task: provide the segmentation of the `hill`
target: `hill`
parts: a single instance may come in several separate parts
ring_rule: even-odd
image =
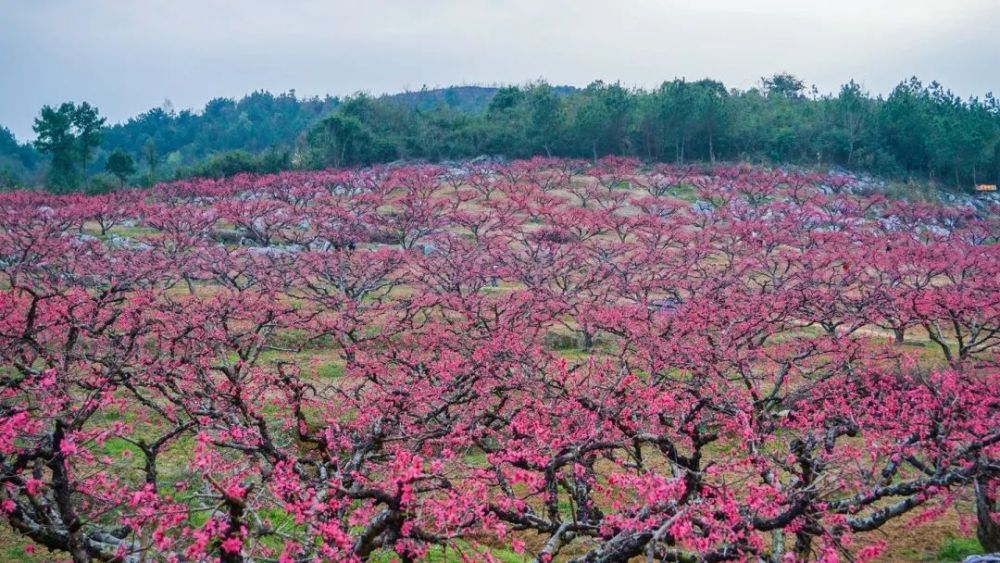
[[[450,109],[473,114],[485,111],[500,88],[496,86],[452,86],[444,88],[426,89],[415,91],[410,91],[384,96],[388,100],[399,102],[410,108],[427,111],[442,105]],[[568,95],[576,92],[580,89],[570,86],[554,86],[553,91],[559,95]]]

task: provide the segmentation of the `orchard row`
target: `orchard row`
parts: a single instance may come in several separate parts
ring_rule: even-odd
[[[592,165],[550,158],[504,164],[386,167],[186,181],[92,197],[16,192],[0,197],[0,513],[13,530],[37,545],[80,561],[413,560],[455,552],[467,559],[617,561],[639,556],[664,561],[695,561],[872,558],[891,545],[868,533],[903,515],[913,523],[937,517],[958,499],[977,498],[981,542],[1000,541],[994,503],[1000,470],[1000,212],[887,200],[848,177],[734,167],[643,167],[631,160],[607,159]]]

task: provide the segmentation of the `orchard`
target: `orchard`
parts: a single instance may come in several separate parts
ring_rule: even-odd
[[[32,192],[0,193],[0,519],[37,554],[72,561],[628,561],[825,561],[874,559],[891,547],[894,538],[876,530],[902,518],[915,527],[957,510],[986,550],[1000,551],[1000,211],[890,200],[849,177],[732,166],[679,168],[611,157],[594,163],[540,158],[503,164],[415,165],[188,180],[97,196],[55,196]]]

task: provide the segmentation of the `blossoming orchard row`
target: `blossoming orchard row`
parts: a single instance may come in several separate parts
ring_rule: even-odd
[[[387,167],[185,181],[94,197],[15,192],[0,197],[0,515],[18,535],[75,561],[412,560],[452,553],[467,559],[619,561],[638,556],[664,561],[768,560],[876,556],[893,539],[865,534],[898,517],[930,520],[960,498],[978,499],[981,542],[1000,541],[994,504],[1000,468],[1000,213],[887,200],[847,177],[728,167],[701,170],[608,159],[594,164],[537,158],[509,164]]]

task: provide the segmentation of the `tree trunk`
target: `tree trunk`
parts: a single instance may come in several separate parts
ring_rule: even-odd
[[[991,498],[988,491],[989,481],[977,477],[975,481],[977,524],[977,538],[984,549],[987,553],[1000,552],[1000,524],[993,519],[991,515],[997,508],[996,498]]]
[[[797,556],[797,560],[801,560],[804,561],[808,559],[812,549],[812,536],[804,531],[800,531],[795,533],[796,539],[795,537],[794,551]]]
[[[896,346],[900,346],[904,343],[905,335],[905,330],[900,328],[893,328],[894,338],[894,343]]]

